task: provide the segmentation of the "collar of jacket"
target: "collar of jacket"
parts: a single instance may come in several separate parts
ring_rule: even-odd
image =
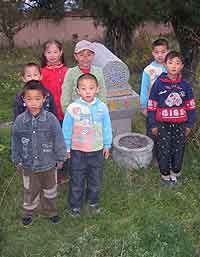
[[[180,83],[182,80],[182,76],[180,75],[179,74],[175,80],[170,79],[167,75],[167,73],[162,73],[162,74],[159,79],[160,81],[168,83]]]
[[[63,67],[65,65],[62,63],[55,65],[47,65],[46,67],[49,69],[58,69]]]
[[[36,116],[38,117],[34,117],[40,121],[46,121],[47,117],[47,113],[43,108],[38,115]],[[28,122],[32,120],[33,116],[27,109],[24,114],[24,118],[23,121],[24,123]]]

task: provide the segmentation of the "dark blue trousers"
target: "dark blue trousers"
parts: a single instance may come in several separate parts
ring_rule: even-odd
[[[183,123],[180,124],[176,123],[160,123],[158,128],[157,147],[157,158],[159,165],[160,173],[165,176],[170,175],[170,171],[176,174],[180,173],[182,165],[185,147],[185,128]]]
[[[92,152],[84,152],[76,150],[71,150],[71,155],[70,188],[69,195],[69,200],[70,208],[72,209],[76,208],[80,209],[83,202],[84,194],[86,194],[86,198],[89,204],[97,204],[99,200],[99,196],[101,188],[103,171],[103,150]]]

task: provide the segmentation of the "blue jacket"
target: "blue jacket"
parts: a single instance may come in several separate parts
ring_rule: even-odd
[[[98,151],[104,148],[108,149],[111,147],[112,139],[112,131],[110,118],[108,109],[106,105],[97,98],[91,103],[88,103],[81,99],[78,99],[69,105],[65,113],[63,124],[63,132],[68,152],[71,149],[86,152]]]
[[[166,72],[166,70],[165,66],[160,64],[155,61],[153,61],[147,66],[145,68],[142,75],[141,87],[140,94],[140,104],[141,108],[147,108],[149,95],[150,95],[150,91],[156,79],[160,76],[162,72]]]
[[[195,120],[195,111],[196,107],[195,100],[193,95],[192,88],[188,83],[188,82],[179,77],[175,80],[168,79],[167,73],[162,73],[155,82],[151,90],[151,91],[148,103],[148,121],[151,128],[157,127],[157,122],[180,123],[184,123],[185,127],[190,128],[194,126]]]
[[[15,165],[22,163],[23,168],[28,171],[39,172],[48,170],[55,167],[57,161],[64,161],[66,158],[66,147],[65,145],[61,127],[58,120],[53,114],[42,109],[39,115],[35,117],[27,110],[18,116],[15,121],[13,126],[12,137],[12,160]]]

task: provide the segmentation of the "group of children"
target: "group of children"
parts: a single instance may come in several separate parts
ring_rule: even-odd
[[[65,64],[63,47],[57,40],[45,42],[41,62],[41,68],[35,63],[26,64],[21,77],[25,83],[23,90],[16,95],[14,107],[14,121],[12,139],[12,160],[18,173],[22,174],[24,193],[22,224],[26,226],[32,223],[32,216],[35,209],[39,208],[46,212],[52,224],[57,224],[60,220],[56,207],[57,184],[66,182],[68,178],[64,173],[65,162],[70,159],[69,202],[70,214],[74,217],[80,216],[84,196],[90,210],[96,214],[100,213],[99,200],[103,171],[103,158],[108,159],[112,141],[112,131],[109,113],[106,103],[106,91],[102,69],[91,64],[96,51],[91,42],[84,40],[77,43],[74,50],[74,57],[77,62],[77,66],[68,69]],[[155,141],[155,156],[159,165],[162,181],[166,183],[176,183],[176,177],[180,175],[185,143],[185,138],[189,133],[195,122],[195,103],[191,86],[180,76],[183,65],[182,56],[177,52],[173,51],[169,52],[168,43],[165,39],[157,39],[152,46],[153,62],[144,69],[142,79],[140,99],[141,109],[147,119],[147,134]]]

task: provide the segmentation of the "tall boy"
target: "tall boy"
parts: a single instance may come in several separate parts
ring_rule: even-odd
[[[44,88],[40,82],[35,80],[31,80],[25,85],[22,96],[27,108],[26,111],[19,115],[16,119],[13,126],[12,141],[12,160],[16,168],[17,172],[21,173],[23,177],[24,197],[24,201],[23,205],[24,213],[22,219],[22,224],[26,226],[32,223],[32,217],[33,211],[39,206],[41,194],[43,198],[44,209],[47,213],[51,222],[55,224],[59,222],[59,218],[57,214],[56,205],[57,186],[56,179],[56,171],[55,167],[61,168],[63,166],[63,162],[66,158],[66,148],[60,124],[55,115],[43,109],[43,105],[45,101],[45,92]]]
[[[179,52],[171,51],[166,55],[165,62],[167,73],[162,73],[152,87],[148,103],[148,120],[152,133],[157,139],[157,160],[158,160],[161,178],[165,183],[176,183],[178,175],[180,175],[185,147],[185,137],[189,134],[191,129],[194,125],[195,119],[195,102],[191,86],[181,76],[181,72],[183,68],[183,60]]]
[[[142,111],[145,116],[147,116],[147,110],[148,100],[151,88],[153,84],[158,77],[162,72],[166,72],[165,63],[165,57],[168,52],[169,48],[167,39],[156,39],[152,44],[152,54],[154,58],[154,62],[153,60],[148,66],[146,66],[143,72],[141,85],[140,98],[140,106]]]
[[[61,105],[64,113],[66,109],[71,102],[78,98],[79,98],[77,91],[77,81],[80,76],[80,75],[89,73],[94,75],[97,79],[99,86],[98,94],[97,95],[99,99],[105,103],[106,103],[106,91],[105,87],[104,76],[101,68],[96,66],[92,65],[92,61],[94,57],[95,53],[95,51],[94,47],[92,43],[86,40],[80,40],[76,45],[74,51],[74,57],[77,62],[77,66],[70,68],[65,76],[65,78],[62,86]]]
[[[90,209],[96,213],[100,213],[99,202],[99,196],[101,187],[103,158],[107,159],[109,155],[109,151],[112,141],[112,134],[111,123],[107,106],[96,97],[99,90],[97,79],[93,74],[83,74],[78,78],[77,85],[77,91],[80,96],[76,101],[69,105],[66,111],[63,126],[63,132],[67,148],[68,158],[71,158],[71,172],[70,185],[69,202],[72,216],[79,216],[84,194],[85,182],[87,179],[87,198]]]

